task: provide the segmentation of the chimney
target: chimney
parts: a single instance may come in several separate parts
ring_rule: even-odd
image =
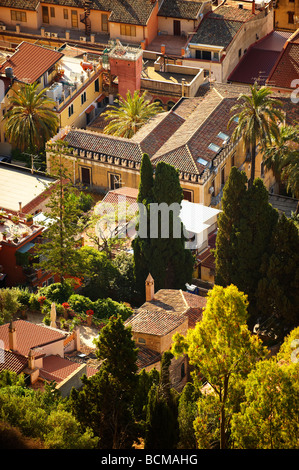
[[[255,0],[252,0],[252,14],[255,14]]]
[[[13,321],[11,321],[9,325],[9,348],[11,351],[15,351],[17,350],[16,345],[16,329]]]
[[[34,353],[32,349],[30,349],[28,356],[28,368],[32,370],[34,370],[35,366],[35,357]]]
[[[152,277],[150,273],[149,274],[147,278],[145,283],[146,297],[146,301],[150,301],[153,300],[154,296],[154,280]]]

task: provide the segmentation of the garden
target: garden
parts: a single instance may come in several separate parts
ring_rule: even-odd
[[[13,287],[0,289],[0,325],[17,318],[21,318],[26,319],[29,312],[40,314],[41,320],[45,325],[49,326],[51,322],[51,311],[52,303],[55,303],[56,313],[56,323],[58,328],[72,331],[75,326],[82,325],[93,326],[100,329],[107,324],[110,317],[119,315],[124,321],[132,315],[133,311],[129,304],[122,302],[117,302],[109,298],[100,298],[94,301],[83,295],[76,293],[71,283],[67,281],[63,283],[54,283],[46,287],[42,287],[35,293],[30,292],[28,288]]]

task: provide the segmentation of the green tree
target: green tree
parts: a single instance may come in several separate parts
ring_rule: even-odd
[[[245,394],[245,400],[241,405],[241,411],[233,416],[232,421],[232,437],[235,447],[245,449],[299,449],[299,428],[298,424],[299,420],[299,371],[298,364],[286,367],[279,365],[274,358],[259,362],[249,375],[246,381]]]
[[[299,320],[298,312],[299,298],[299,235],[298,230],[294,223],[283,214],[282,214],[272,233],[268,253],[264,254],[261,266],[261,278],[258,284],[257,295],[257,303],[262,320],[272,319],[276,333],[280,335],[285,333],[284,328],[291,329],[298,324]]]
[[[91,300],[95,300],[109,296],[113,293],[114,285],[118,277],[118,271],[104,251],[100,252],[95,248],[87,245],[82,247],[78,251],[78,261],[77,274],[80,274],[83,280],[82,291],[83,295],[88,296]]]
[[[158,113],[164,110],[155,102],[151,102],[146,99],[146,92],[140,95],[139,91],[137,90],[133,93],[133,97],[129,90],[125,98],[121,97],[116,100],[116,105],[111,105],[103,115],[108,122],[109,122],[104,129],[104,133],[122,137],[131,138],[147,121]]]
[[[216,285],[209,291],[207,303],[201,322],[197,323],[194,329],[189,329],[185,337],[178,333],[174,334],[172,350],[175,356],[188,353],[190,363],[194,368],[193,376],[195,387],[201,388],[200,377],[204,377],[209,384],[217,401],[219,413],[219,419],[220,449],[227,448],[228,431],[227,410],[231,392],[235,381],[246,376],[254,366],[257,360],[264,357],[265,351],[260,340],[256,336],[252,336],[247,326],[247,312],[248,302],[246,296],[233,285],[224,288]]]
[[[179,397],[178,410],[179,437],[178,448],[183,449],[194,449],[197,447],[194,426],[194,422],[197,416],[197,402],[201,393],[195,388],[194,383],[188,382],[183,389]]]
[[[268,192],[261,179],[256,179],[251,187],[246,188],[246,177],[244,172],[240,174],[236,168],[232,168],[228,181],[224,188],[222,202],[223,211],[220,215],[218,221],[218,231],[216,240],[215,259],[216,272],[215,283],[224,286],[232,284],[236,285],[238,289],[248,295],[250,324],[256,320],[256,293],[261,274],[260,270],[262,257],[268,250],[272,232],[278,220],[278,212],[268,203]]]
[[[183,226],[179,216],[181,202],[183,198],[183,192],[180,185],[178,172],[174,167],[163,162],[159,162],[156,167],[154,181],[151,189],[151,176],[148,165],[144,165],[144,171],[141,175],[139,202],[143,201],[144,207],[143,224],[147,226],[141,230],[138,224],[139,234],[132,243],[134,254],[135,276],[138,290],[144,298],[144,281],[150,272],[154,279],[156,289],[167,288],[179,289],[185,287],[185,283],[191,281],[194,261],[191,251],[185,248],[185,240]],[[143,159],[145,163],[148,157],[145,155]],[[157,231],[152,230],[156,223]],[[165,210],[163,215],[163,205]],[[143,175],[145,180],[143,183]]]
[[[255,177],[256,148],[259,142],[263,147],[274,138],[278,136],[279,132],[278,121],[283,122],[284,118],[283,113],[279,109],[281,102],[271,97],[272,92],[268,87],[264,86],[260,87],[256,83],[250,87],[250,94],[241,94],[238,98],[238,103],[232,107],[231,111],[234,115],[229,119],[228,128],[234,120],[238,119],[238,123],[232,135],[232,140],[235,141],[241,139],[243,140],[246,150],[249,150],[251,155],[251,176],[249,181],[249,185],[253,184]]]
[[[78,240],[81,228],[78,222],[81,212],[78,204],[73,204],[72,195],[76,191],[71,182],[68,171],[63,165],[62,160],[66,145],[62,142],[58,142],[55,146],[51,147],[52,158],[51,171],[56,180],[52,185],[49,201],[46,206],[47,208],[45,212],[51,222],[47,227],[43,234],[44,242],[38,245],[36,252],[39,257],[38,266],[59,276],[61,283],[64,283],[66,276],[77,274],[78,256]]]
[[[11,90],[14,94],[9,97],[9,106],[11,109],[4,115],[5,127],[5,134],[8,139],[14,146],[23,151],[27,150],[31,152],[37,151],[43,149],[45,144],[57,131],[59,123],[58,117],[54,110],[55,102],[47,97],[44,89],[39,92],[37,90],[39,85],[37,82],[32,84],[20,84],[18,90]]]
[[[125,327],[120,317],[111,317],[107,325],[101,331],[95,342],[97,356],[102,361],[102,365],[98,373],[88,379],[83,377],[83,386],[82,391],[72,390],[70,400],[72,410],[76,418],[80,421],[84,428],[91,428],[94,434],[100,438],[98,447],[108,449],[130,449],[139,435],[139,428],[135,421],[133,411],[134,390],[138,381],[137,376],[137,350],[131,336],[131,330]]]
[[[287,126],[288,125],[280,127],[278,135],[276,139],[265,147],[263,151],[263,159],[267,168],[271,168],[273,170],[275,177],[278,182],[284,182],[286,185],[286,190],[291,193],[293,197],[299,198],[299,155],[298,151],[299,137],[299,125]],[[296,214],[299,214],[299,202],[297,205]]]
[[[173,357],[169,350],[162,355],[160,378],[159,383],[152,386],[149,393],[147,408],[145,441],[144,448],[147,449],[175,449],[178,441],[178,423],[177,418],[178,396],[177,392],[173,389],[171,387],[169,376],[169,369],[171,360]]]

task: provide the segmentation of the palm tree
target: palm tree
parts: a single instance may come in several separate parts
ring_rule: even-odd
[[[116,105],[109,106],[107,110],[103,115],[108,123],[104,129],[104,133],[122,137],[131,138],[147,121],[158,113],[163,111],[163,108],[156,102],[151,102],[145,98],[147,92],[145,92],[140,96],[139,91],[136,90],[132,96],[129,90],[126,96],[126,99],[122,98],[116,100]]]
[[[18,90],[12,90],[14,94],[9,97],[9,104],[11,108],[5,115],[3,119],[5,122],[5,134],[10,142],[22,151],[27,150],[31,152],[42,149],[47,141],[56,133],[59,121],[58,117],[53,109],[55,102],[47,97],[45,93],[45,89],[39,92],[37,91],[38,83],[31,84],[21,84]]]
[[[287,125],[280,128],[278,138],[270,144],[265,147],[263,151],[263,158],[266,168],[271,169],[273,171],[275,178],[278,182],[282,180],[282,172],[286,177],[286,171],[288,166],[296,163],[296,155],[298,155],[299,133],[299,126],[291,126]]]
[[[298,149],[293,149],[289,150],[287,154],[284,156],[281,167],[282,170],[281,177],[286,183],[286,190],[291,192],[293,196],[299,199],[299,153]],[[299,202],[298,200],[296,211],[295,215],[299,214]]]
[[[238,98],[239,103],[232,107],[231,111],[236,113],[229,119],[228,128],[234,120],[238,119],[238,124],[232,135],[232,140],[235,141],[242,137],[246,149],[249,149],[251,156],[251,173],[249,185],[252,185],[255,177],[256,146],[259,142],[263,148],[267,143],[271,142],[274,137],[278,138],[279,132],[279,121],[282,122],[284,118],[283,113],[278,108],[283,104],[279,101],[270,97],[271,93],[270,89],[264,86],[260,87],[256,83],[250,87],[251,91],[250,95],[244,94],[240,94]]]

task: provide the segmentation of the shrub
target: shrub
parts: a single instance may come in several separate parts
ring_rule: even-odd
[[[21,308],[25,308],[29,307],[31,294],[27,287],[24,289],[19,289],[18,292],[18,300],[20,304]]]
[[[82,295],[76,294],[74,294],[69,297],[68,302],[71,308],[77,313],[86,313],[87,310],[93,309],[94,304],[89,298]]]
[[[120,315],[124,321],[133,313],[132,309],[125,304],[113,301],[110,297],[105,299],[99,299],[94,302],[94,313],[96,317],[100,319],[109,318],[114,315],[115,316]]]
[[[74,290],[70,282],[65,281],[64,283],[55,283],[48,285],[50,286],[44,287],[39,289],[39,294],[42,295],[46,296],[48,300],[58,303],[62,304],[63,302],[67,301],[70,296],[74,293]]]
[[[10,321],[15,313],[16,314],[20,307],[20,304],[18,300],[18,289],[12,289],[4,288],[0,290],[0,325]]]
[[[33,294],[30,295],[29,304],[29,308],[34,311],[40,311],[41,307],[40,303],[38,301],[39,295],[31,293]]]

